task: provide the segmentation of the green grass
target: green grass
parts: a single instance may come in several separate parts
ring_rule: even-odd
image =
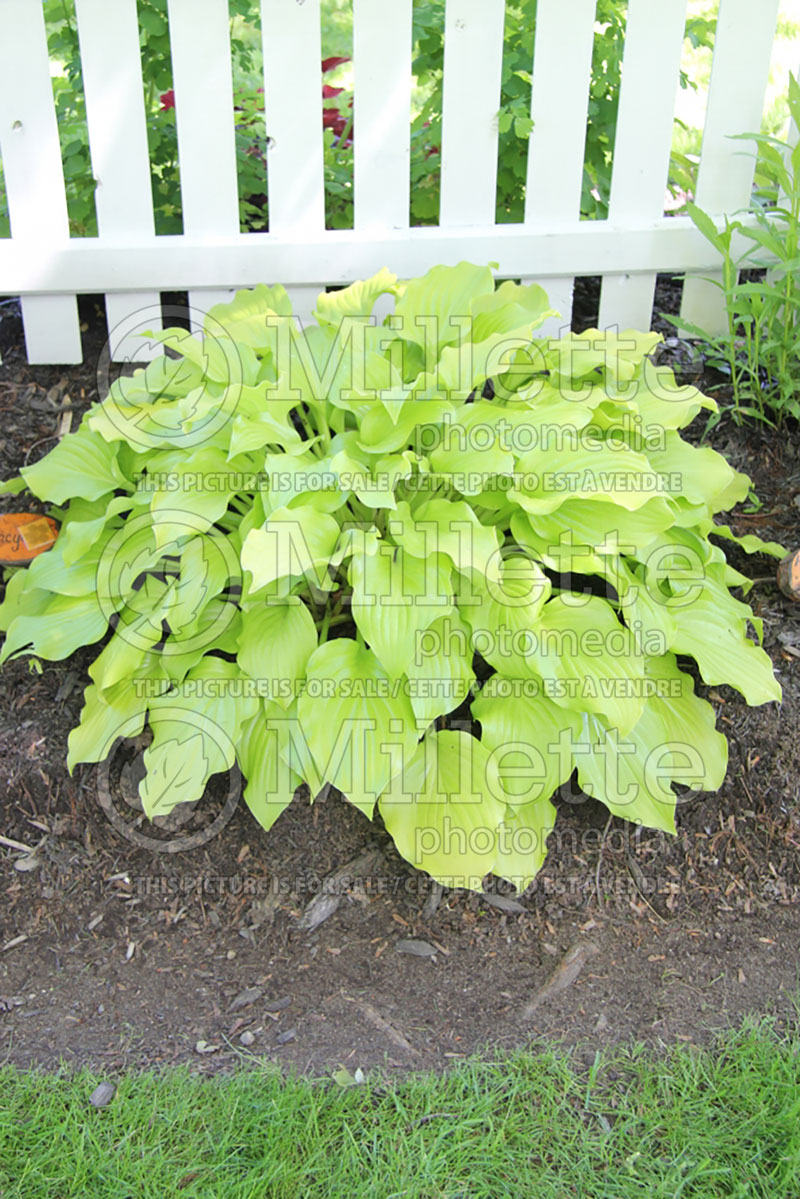
[[[641,1199],[795,1199],[800,1193],[800,1031],[778,1035],[772,1024],[760,1021],[724,1037],[711,1050],[685,1046],[660,1054],[638,1048],[598,1055],[590,1068],[567,1054],[542,1047],[490,1061],[469,1060],[447,1076],[417,1075],[400,1080],[376,1078],[350,1088],[280,1077],[273,1069],[244,1069],[230,1076],[203,1080],[184,1071],[122,1076],[113,1104],[97,1111],[87,1101],[98,1079],[87,1073],[69,1076],[0,1068],[0,1196],[30,1199],[88,1199],[178,1196],[229,1199],[422,1196],[438,1199],[501,1197]]]

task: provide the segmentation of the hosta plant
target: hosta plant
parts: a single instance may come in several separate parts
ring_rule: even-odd
[[[81,717],[69,740],[69,765],[103,762],[122,738],[145,737],[142,807],[153,818],[201,797],[211,776],[240,767],[246,803],[265,829],[274,823],[304,779],[313,799],[328,782],[370,818],[378,811],[403,856],[444,883],[474,887],[491,871],[523,889],[541,866],[556,813],[551,796],[576,773],[580,788],[629,820],[672,831],[679,793],[719,787],[726,770],[726,743],[694,681],[731,684],[753,705],[781,697],[768,657],[747,632],[760,624],[730,589],[747,583],[726,561],[719,539],[737,539],[713,517],[748,495],[748,481],[711,449],[690,446],[678,431],[713,402],[651,361],[657,334],[536,336],[549,311],[542,289],[495,282],[490,268],[461,263],[404,283],[388,272],[319,297],[312,326],[297,326],[284,288],[259,286],[208,312],[202,336],[171,329],[157,334],[167,353],[113,386],[73,433],[3,489],[33,492],[62,524],[56,547],[9,576],[0,622],[6,633],[1,659],[22,653],[63,660],[82,645],[97,645]],[[384,320],[370,319],[379,297]]]

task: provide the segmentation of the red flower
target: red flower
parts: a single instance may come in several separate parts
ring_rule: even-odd
[[[170,89],[160,96],[161,104],[161,111],[167,111],[175,107],[174,89]]]
[[[349,57],[337,57],[333,56],[322,60],[322,72],[323,74],[327,73],[343,63],[351,61]]]
[[[322,94],[324,99],[332,98],[340,94],[344,91],[344,88],[339,88],[328,85],[323,85]]]

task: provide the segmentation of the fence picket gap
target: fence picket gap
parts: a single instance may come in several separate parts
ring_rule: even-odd
[[[0,6],[0,142],[14,248],[41,252],[43,245],[60,247],[70,239],[64,179],[50,73],[45,24],[41,0],[5,0]],[[66,364],[82,362],[82,352],[76,295],[21,295],[21,305],[28,361],[32,364],[59,362]]]
[[[120,0],[112,7],[104,0],[75,0],[92,168],[97,184],[95,195],[99,237],[135,241],[152,239],[155,234],[136,0]],[[161,347],[135,334],[145,329],[162,328],[160,293],[152,292],[110,292],[105,299],[112,360],[148,361],[161,352]],[[115,47],[113,56],[108,51],[111,44]]]
[[[280,236],[313,236],[325,229],[325,204],[322,112],[321,33],[320,0],[261,0],[261,11],[266,119],[269,216],[269,231]],[[295,314],[305,323],[310,317],[318,294],[324,289],[325,271],[320,269],[319,285],[288,287]],[[266,278],[267,283],[283,281]]]
[[[780,0],[759,0],[758,19],[754,20],[753,4],[747,0],[720,0],[707,111],[698,176],[696,203],[715,218],[724,213],[731,214],[749,206],[755,168],[754,145],[732,139],[737,133],[759,132]],[[722,271],[714,271],[701,278],[686,276],[680,315],[686,320],[703,328],[713,335],[727,332],[727,320],[724,295],[710,280],[722,281]]]
[[[498,139],[497,116],[500,104],[505,0],[446,0],[442,129],[440,222],[441,226],[494,224],[496,211]]]
[[[354,0],[354,227],[360,230],[375,228],[408,228],[410,216],[410,120],[412,81],[412,0],[393,0],[390,6],[383,0]]]
[[[192,236],[212,238],[237,234],[240,228],[233,104],[233,90],[229,27],[229,10],[227,0],[205,0],[199,17],[197,0],[167,0],[173,73],[184,232]],[[213,304],[231,299],[231,289],[194,288],[189,295],[192,329],[201,328],[203,315]]]
[[[674,98],[678,85],[686,15],[686,0],[661,0],[655,8],[649,0],[629,0],[608,220],[619,225],[662,216],[669,172],[674,118]],[[601,292],[599,328],[650,329],[656,281],[655,273],[604,276]]]
[[[534,51],[531,114],[534,125],[529,144],[525,215],[525,224],[531,231],[546,227],[552,230],[579,220],[596,5],[596,0],[574,0],[568,5],[561,0],[538,0]],[[545,323],[539,333],[553,337],[571,324],[574,276],[552,277],[526,276],[522,283],[542,283],[549,296],[551,305],[562,315]]]

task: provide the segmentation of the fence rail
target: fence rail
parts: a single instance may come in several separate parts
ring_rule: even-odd
[[[75,0],[98,221],[98,237],[70,237],[42,0],[0,0],[0,144],[13,236],[0,240],[0,293],[21,297],[28,358],[33,363],[81,361],[77,294],[104,293],[114,358],[145,357],[127,331],[142,308],[157,315],[162,291],[189,290],[191,308],[202,311],[235,287],[279,281],[288,286],[300,316],[308,315],[318,292],[388,267],[404,277],[420,273],[437,262],[496,261],[499,276],[542,282],[568,325],[576,275],[602,275],[600,326],[649,327],[657,272],[685,273],[683,315],[713,329],[723,322],[721,295],[701,279],[718,269],[716,255],[686,217],[662,216],[687,0],[630,0],[608,221],[580,220],[580,201],[596,0],[538,0],[525,213],[521,224],[494,224],[505,0],[446,0],[439,225],[409,228],[412,0],[354,0],[354,229],[326,230],[320,83],[320,0],[260,0],[268,135],[269,233],[240,233],[228,0],[168,0],[184,233],[155,235],[136,0]],[[755,164],[729,135],[760,127],[779,0],[721,0],[698,184],[698,203],[720,216],[747,206]]]

